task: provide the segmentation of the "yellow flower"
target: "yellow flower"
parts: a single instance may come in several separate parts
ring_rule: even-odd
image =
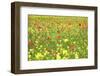
[[[61,51],[63,51],[63,48],[60,48]]]
[[[88,46],[87,49],[88,51]]]
[[[44,46],[40,45],[40,49],[41,48]]]
[[[63,49],[62,53],[64,54],[62,55],[68,55],[68,54],[67,50]]]
[[[77,51],[75,54],[75,58],[78,59],[79,57]]]
[[[31,57],[30,53],[28,56],[29,60]]]
[[[37,37],[40,39],[40,36]]]
[[[44,57],[43,56],[41,53],[36,53],[38,54],[35,54],[36,59],[40,59]]]
[[[74,40],[73,44],[77,43],[75,42]]]
[[[28,50],[31,52],[34,50],[32,49]]]
[[[59,59],[57,60],[61,59],[61,57],[59,53],[56,55],[56,59]]]
[[[38,43],[37,39],[35,42],[36,43]]]
[[[42,48],[37,48],[40,50]]]
[[[45,50],[44,55],[47,55],[48,53],[48,51],[46,51]]]
[[[65,44],[67,41],[68,43],[68,39],[64,39]]]
[[[60,42],[62,41],[60,40],[59,40]]]
[[[43,49],[46,50],[46,48]]]
[[[66,47],[69,49],[69,46]]]
[[[63,57],[62,59],[69,59],[67,57]]]
[[[58,46],[59,46],[59,44],[55,44]]]
[[[38,48],[37,45],[36,48]]]
[[[61,49],[59,48],[58,46],[57,50]]]

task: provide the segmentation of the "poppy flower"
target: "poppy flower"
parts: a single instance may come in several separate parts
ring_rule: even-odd
[[[55,37],[58,39],[59,39],[62,37],[60,36]]]

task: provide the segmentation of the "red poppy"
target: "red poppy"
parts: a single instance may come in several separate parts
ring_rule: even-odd
[[[60,39],[61,37],[62,36],[57,36],[57,39]]]

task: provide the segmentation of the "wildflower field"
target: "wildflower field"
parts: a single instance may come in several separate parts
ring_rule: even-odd
[[[69,59],[76,59],[87,58],[88,56],[88,19],[87,17],[75,16],[52,16],[36,15],[28,15],[28,59],[29,61],[36,60],[59,60],[64,59],[62,60]]]

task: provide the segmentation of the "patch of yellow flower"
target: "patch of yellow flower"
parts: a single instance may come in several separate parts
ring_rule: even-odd
[[[35,42],[36,43],[38,43],[37,39]]]
[[[63,54],[68,54],[68,51],[66,49],[62,48],[60,49]]]
[[[40,39],[41,37],[39,35],[37,39]]]
[[[62,54],[65,56],[68,56],[69,55],[67,50],[63,48],[60,49]],[[64,58],[63,59],[65,59],[66,58],[67,59],[66,57]]]
[[[28,50],[31,52],[33,52],[33,49]]]
[[[60,43],[62,40],[59,40]]]
[[[74,40],[73,44],[77,43],[75,42]]]
[[[65,39],[63,40],[65,43],[69,41],[68,39]]]
[[[28,56],[29,60],[31,57],[30,53]]]
[[[40,45],[40,49],[41,48],[44,46]]]
[[[43,57],[44,56],[40,53],[36,53],[38,54],[35,54],[36,59],[42,59]]]
[[[38,48],[38,46],[35,47]]]
[[[56,59],[60,60],[58,59],[61,59],[60,53],[57,53],[56,58]]]
[[[63,50],[62,52],[64,55],[68,55],[68,54],[67,50]]]
[[[78,53],[76,51],[75,56],[75,58],[78,59],[79,57]]]
[[[50,53],[48,51],[47,49],[48,48],[44,48],[44,56]]]
[[[46,51],[44,52],[44,56],[48,54],[50,52]]]
[[[43,49],[46,50],[46,48]]]

